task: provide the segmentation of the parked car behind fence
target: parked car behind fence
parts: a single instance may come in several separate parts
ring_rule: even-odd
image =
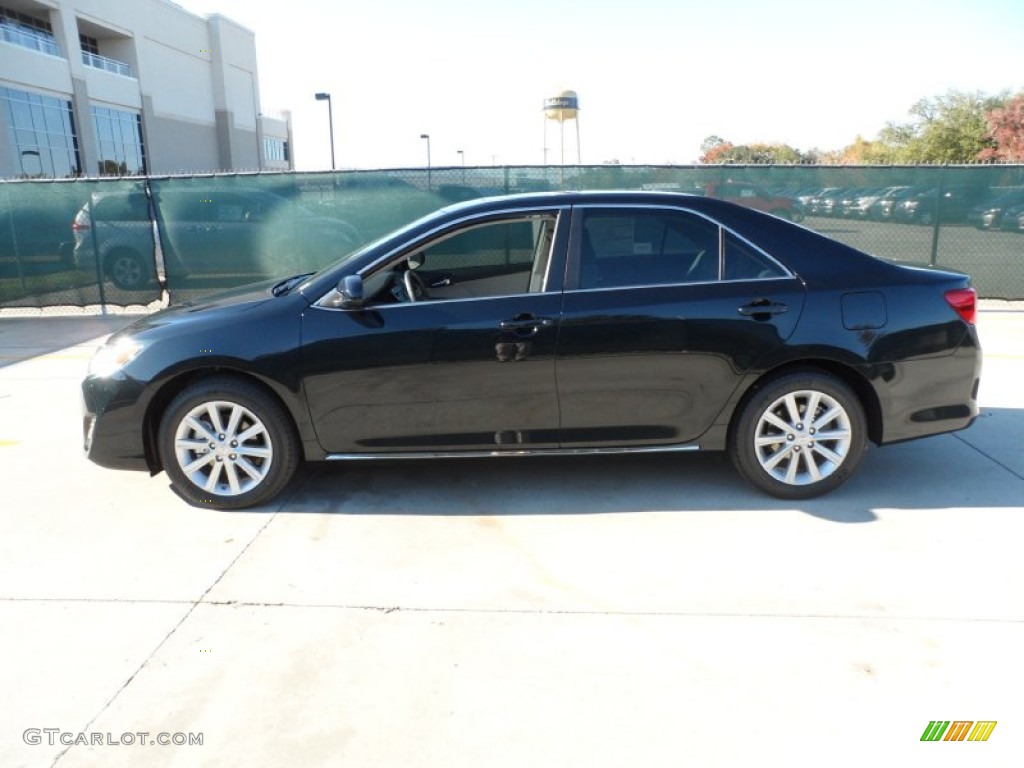
[[[140,290],[155,279],[154,261],[155,237],[160,237],[167,273],[185,277],[223,275],[248,276],[254,279],[310,268],[314,269],[339,257],[360,243],[359,233],[345,221],[313,213],[294,201],[263,190],[238,188],[210,190],[196,186],[163,190],[155,192],[156,230],[150,218],[149,202],[144,191],[96,195],[79,210],[73,221],[75,265],[81,269],[97,269],[97,253],[104,276],[122,290]]]

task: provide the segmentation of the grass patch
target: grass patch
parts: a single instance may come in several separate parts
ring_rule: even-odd
[[[94,273],[81,270],[69,270],[60,272],[40,275],[27,275],[23,277],[0,277],[0,303],[12,302],[32,296],[78,289],[89,286],[96,286],[96,277]],[[51,304],[56,302],[47,302]]]

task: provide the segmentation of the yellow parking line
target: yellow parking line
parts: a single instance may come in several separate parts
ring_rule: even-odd
[[[0,440],[0,447],[11,447],[20,443],[20,440]]]

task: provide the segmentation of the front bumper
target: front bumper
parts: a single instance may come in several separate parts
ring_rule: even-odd
[[[146,458],[144,435],[144,410],[138,401],[143,389],[138,382],[119,374],[109,377],[88,377],[83,381],[81,391],[83,446],[86,457],[98,465],[109,468],[147,471],[151,470]]]

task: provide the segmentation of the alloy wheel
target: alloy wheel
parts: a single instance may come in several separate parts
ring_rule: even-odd
[[[851,447],[853,432],[850,416],[839,401],[826,393],[815,390],[797,390],[786,394],[772,402],[759,418],[753,436],[755,454],[762,469],[776,480],[791,486],[807,485],[819,482],[833,474],[843,463]]]
[[[174,453],[178,466],[189,481],[204,492],[220,496],[237,496],[252,490],[263,482],[270,470],[274,460],[274,449],[268,429],[252,411],[237,403],[223,400],[216,400],[202,403],[192,408],[179,422],[174,437]]]

